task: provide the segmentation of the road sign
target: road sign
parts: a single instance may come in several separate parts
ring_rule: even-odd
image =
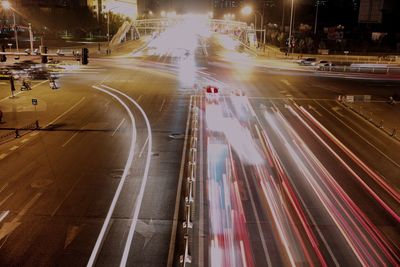
[[[346,102],[353,103],[354,101],[354,96],[352,95],[347,95],[346,98]]]
[[[38,100],[36,99],[32,99],[32,105],[36,106],[38,104]]]

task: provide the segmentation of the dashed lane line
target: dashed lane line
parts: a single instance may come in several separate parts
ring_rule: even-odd
[[[14,146],[12,147],[8,150],[13,151],[19,148],[19,146]]]

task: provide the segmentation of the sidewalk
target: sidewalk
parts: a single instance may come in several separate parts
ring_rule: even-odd
[[[400,103],[394,104],[389,104],[389,101],[373,101],[369,102],[361,102],[349,103],[343,102],[343,105],[351,110],[378,128],[379,128],[388,135],[400,141]]]

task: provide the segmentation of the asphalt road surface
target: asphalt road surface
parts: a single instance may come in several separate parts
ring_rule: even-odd
[[[191,253],[194,266],[269,266],[317,264],[355,266],[368,263],[394,265],[399,264],[399,210],[400,144],[341,106],[336,100],[338,95],[353,94],[369,94],[382,98],[392,94],[398,84],[392,82],[324,77],[279,65],[275,61],[261,60],[235,47],[235,43],[225,36],[214,35],[200,39],[197,35],[188,33],[177,42],[173,32],[167,32],[141,51],[123,56],[93,59],[88,66],[65,72],[60,79],[61,89],[53,92],[45,82],[11,100],[7,99],[0,103],[7,124],[22,124],[38,118],[42,128],[0,145],[0,266],[114,266],[165,266],[171,263],[178,266],[180,252],[172,238],[182,230],[182,219],[175,217],[181,173],[181,162],[190,98],[198,103],[201,111],[199,155],[203,162],[199,169],[193,237],[191,241]],[[216,96],[208,96],[202,88],[208,85],[218,86],[220,90]],[[31,97],[39,100],[35,111],[31,105]],[[9,88],[1,83],[2,97]],[[170,138],[171,133],[180,138]]]

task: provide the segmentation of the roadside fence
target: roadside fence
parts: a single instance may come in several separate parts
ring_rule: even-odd
[[[7,142],[16,138],[18,138],[32,131],[36,130],[40,128],[38,120],[19,128],[0,128],[0,130],[8,131],[0,136],[0,144]]]

